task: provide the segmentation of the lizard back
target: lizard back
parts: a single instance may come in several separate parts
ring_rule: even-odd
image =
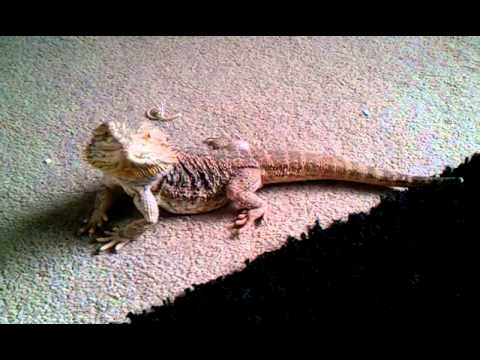
[[[238,169],[245,168],[258,168],[258,164],[252,157],[246,156],[240,157],[230,153],[208,154],[178,152],[177,161],[152,189],[160,206],[169,212],[181,214],[192,214],[210,211],[221,207],[227,203],[226,190],[227,185]]]

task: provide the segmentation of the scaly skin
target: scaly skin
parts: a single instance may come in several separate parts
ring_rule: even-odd
[[[174,214],[196,214],[216,210],[231,201],[239,211],[231,227],[234,233],[258,223],[264,216],[267,204],[254,193],[263,186],[274,183],[319,180],[340,180],[384,186],[411,187],[424,185],[436,182],[457,181],[462,179],[449,178],[410,176],[358,165],[347,161],[310,152],[294,151],[271,151],[254,149],[246,142],[240,139],[210,138],[204,141],[212,150],[205,153],[185,153],[169,145],[163,133],[147,124],[137,129],[129,129],[123,124],[108,122],[98,127],[85,151],[86,161],[104,173],[104,187],[97,195],[93,213],[82,231],[93,235],[108,220],[107,212],[112,203],[112,190],[120,187],[133,198],[134,203],[143,216],[142,220],[133,221],[125,226],[104,232],[109,236],[96,238],[101,244],[99,252],[111,249],[118,250],[127,243],[140,237],[149,227],[158,222],[159,207]]]

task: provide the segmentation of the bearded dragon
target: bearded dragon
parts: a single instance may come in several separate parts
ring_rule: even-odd
[[[84,150],[84,157],[87,162],[103,173],[103,188],[97,193],[93,212],[80,232],[94,235],[108,221],[107,212],[111,206],[115,188],[121,188],[130,196],[143,217],[111,231],[104,231],[105,236],[95,238],[99,243],[98,252],[113,250],[117,251],[129,242],[138,238],[151,226],[159,221],[159,207],[173,214],[197,214],[212,211],[232,202],[239,211],[230,227],[232,231],[239,231],[259,223],[265,214],[266,204],[255,192],[266,185],[275,183],[298,182],[313,180],[339,180],[391,187],[412,187],[435,183],[463,180],[459,178],[411,176],[364,166],[334,157],[312,152],[288,150],[272,151],[254,148],[244,140],[225,137],[208,138],[204,141],[210,149],[206,152],[187,152],[170,145],[166,136],[161,130],[147,123],[135,128],[130,128],[126,124],[112,121],[102,123],[93,131],[93,135]]]

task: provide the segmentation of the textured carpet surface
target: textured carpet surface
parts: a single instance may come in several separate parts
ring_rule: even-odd
[[[229,208],[211,214],[179,217],[165,216],[156,229],[115,256],[92,257],[89,240],[75,236],[79,221],[91,208],[95,190],[99,184],[99,174],[80,161],[79,153],[93,128],[102,120],[115,119],[134,123],[141,120],[146,109],[164,100],[169,111],[183,113],[184,117],[174,122],[157,124],[169,133],[173,143],[185,147],[200,147],[204,138],[225,132],[238,134],[256,144],[266,143],[270,147],[293,147],[333,154],[368,165],[420,175],[439,173],[448,165],[454,167],[480,148],[480,37],[406,38],[283,37],[277,38],[170,37],[82,37],[1,37],[0,42],[0,152],[2,168],[0,176],[0,323],[49,322],[101,323],[124,320],[127,313],[140,311],[195,284],[206,282],[243,267],[245,261],[284,244],[288,235],[298,236],[318,216],[323,227],[353,212],[367,210],[377,203],[384,190],[365,186],[322,182],[276,186],[264,189],[259,193],[271,206],[264,225],[255,232],[231,241],[225,228],[234,215]],[[139,216],[130,208],[125,218]]]

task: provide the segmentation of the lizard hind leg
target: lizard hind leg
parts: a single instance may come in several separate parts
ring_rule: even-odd
[[[266,208],[266,203],[254,192],[262,186],[260,172],[256,169],[244,169],[234,178],[230,182],[227,186],[227,196],[233,203],[236,208],[240,210],[233,223],[230,227],[235,231],[235,234],[241,229],[247,228],[260,223],[264,216]]]

